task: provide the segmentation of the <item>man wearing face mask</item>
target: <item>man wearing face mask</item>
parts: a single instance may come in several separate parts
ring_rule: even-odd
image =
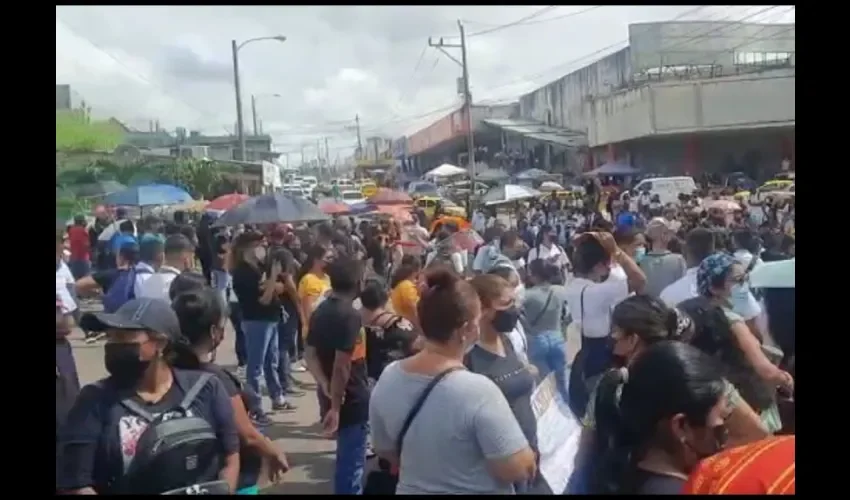
[[[169,301],[169,290],[172,282],[180,273],[192,269],[195,256],[195,245],[185,236],[181,234],[173,234],[166,239],[164,247],[164,261],[157,271],[152,275],[140,286],[139,297]]]

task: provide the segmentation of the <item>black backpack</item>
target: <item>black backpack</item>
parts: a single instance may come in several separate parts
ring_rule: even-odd
[[[223,463],[220,445],[213,427],[205,419],[191,415],[190,408],[200,392],[210,381],[212,374],[202,373],[187,392],[178,406],[155,417],[132,399],[123,399],[120,404],[137,416],[146,420],[149,424],[138,439],[135,456],[126,468],[117,489],[121,494],[159,494],[172,490],[189,488],[194,485],[217,480]]]

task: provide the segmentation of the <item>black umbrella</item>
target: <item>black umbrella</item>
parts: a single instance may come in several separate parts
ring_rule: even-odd
[[[328,216],[321,211],[318,206],[303,198],[280,194],[267,194],[251,198],[224,213],[215,222],[215,226],[233,226],[243,224],[264,224],[313,222],[328,220]]]

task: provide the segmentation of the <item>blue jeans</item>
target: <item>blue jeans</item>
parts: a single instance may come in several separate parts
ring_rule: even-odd
[[[279,333],[279,349],[280,353],[279,376],[281,384],[285,391],[289,388],[291,375],[292,371],[290,349],[295,342],[296,337],[299,333],[298,328],[298,321],[297,314],[293,314],[285,309],[283,314],[283,318],[280,322],[278,327]]]
[[[362,494],[362,487],[368,437],[368,424],[364,422],[340,428],[337,434],[336,462],[334,476],[334,495],[340,495],[350,494],[355,495]]]
[[[278,326],[277,322],[242,320],[242,327],[244,334],[247,358],[246,377],[246,382],[257,395],[261,395],[259,382],[261,373],[265,374],[266,384],[272,401],[279,401],[283,396],[283,390],[278,376],[279,358],[278,335]]]
[[[537,368],[541,380],[546,377],[549,373],[554,372],[557,385],[565,401],[568,401],[565,376],[566,372],[566,364],[565,341],[560,331],[548,331],[535,334],[527,335],[529,361]]]

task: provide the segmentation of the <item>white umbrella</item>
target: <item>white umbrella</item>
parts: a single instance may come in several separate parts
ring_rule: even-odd
[[[486,205],[493,205],[539,197],[542,193],[536,190],[525,186],[511,184],[507,184],[502,186],[498,186],[491,189],[482,197],[482,202]]]
[[[425,177],[437,178],[440,177],[449,177],[468,173],[466,169],[447,163],[445,163],[431,170],[425,174]]]
[[[564,190],[564,187],[556,182],[550,181],[546,181],[541,184],[539,188],[540,191],[548,192],[549,191],[559,191]]]
[[[750,286],[754,288],[795,288],[795,258],[777,261],[762,263],[755,267],[750,274]]]

